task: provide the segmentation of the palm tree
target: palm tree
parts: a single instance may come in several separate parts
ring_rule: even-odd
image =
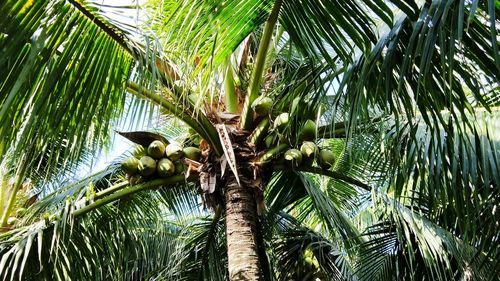
[[[494,280],[500,268],[499,225],[500,179],[498,134],[494,129],[499,93],[500,56],[497,31],[500,7],[496,1],[278,1],[151,1],[144,5],[151,18],[136,26],[108,15],[135,7],[114,7],[90,1],[61,0],[24,2],[8,0],[0,6],[0,48],[3,54],[0,60],[0,154],[2,158],[1,273],[4,278],[56,279],[281,280],[388,280],[455,279]],[[129,112],[129,119],[145,120],[150,105],[154,105],[159,115],[176,117],[161,124],[158,134],[135,133],[123,134],[138,143],[157,138],[198,145],[202,152],[201,161],[188,161],[188,172],[167,178],[138,181],[124,176],[117,162],[101,172],[68,183],[79,163],[85,163],[110,140],[110,132],[120,116]],[[291,151],[287,162],[282,154],[302,145],[304,125],[315,123],[313,141],[324,151],[331,150],[336,160],[328,165],[299,164]],[[264,97],[271,98],[270,111],[255,109]]]

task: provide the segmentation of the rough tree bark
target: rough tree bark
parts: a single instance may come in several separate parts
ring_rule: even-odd
[[[259,260],[257,250],[256,233],[257,211],[252,182],[247,180],[243,177],[240,177],[241,183],[239,187],[233,175],[228,180],[225,197],[226,201],[226,225],[228,260],[229,279],[232,281],[261,280],[261,274]]]

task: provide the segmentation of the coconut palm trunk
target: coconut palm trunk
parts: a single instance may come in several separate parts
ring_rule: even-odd
[[[260,266],[257,252],[256,233],[257,212],[253,189],[251,181],[242,180],[239,186],[234,176],[231,176],[226,187],[226,226],[228,261],[229,279],[233,281],[246,280],[260,280]]]
[[[229,279],[234,281],[237,280],[257,280],[261,279],[259,260],[257,252],[256,233],[257,209],[254,191],[259,187],[255,180],[250,180],[244,176],[240,177],[240,185],[232,175],[228,181],[225,194],[226,206],[226,231]],[[261,80],[263,76],[265,60],[271,40],[273,30],[283,1],[279,0],[274,3],[273,8],[266,23],[257,54],[256,62],[256,66],[253,72],[240,121],[240,127],[247,130],[251,129],[252,115],[250,108],[250,104],[257,98],[260,87]]]

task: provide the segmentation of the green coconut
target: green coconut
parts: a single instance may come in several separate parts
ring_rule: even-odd
[[[300,131],[299,137],[301,140],[308,141],[312,141],[316,139],[316,123],[312,120],[307,120],[303,125]]]
[[[158,140],[154,140],[156,141],[151,142],[147,150],[149,156],[153,157],[151,158],[159,159],[165,156],[165,144],[162,142]]]
[[[271,98],[263,96],[262,96],[258,98],[252,103],[252,107],[255,112],[260,116],[267,116],[269,113],[271,109],[272,105],[273,102]]]
[[[302,154],[298,149],[289,149],[289,150],[285,152],[284,159],[294,167],[295,167],[299,166],[302,162],[303,159]]]
[[[174,174],[175,170],[175,166],[173,162],[170,160],[166,158],[163,158],[159,160],[157,166],[158,175],[163,178],[169,177],[170,175]]]
[[[170,143],[166,148],[166,156],[173,161],[179,160],[183,155],[184,153],[182,148],[179,144],[175,143]]]
[[[287,112],[283,113],[279,114],[274,121],[274,128],[277,129],[282,129],[286,127],[288,125],[289,121],[289,113],[285,113]]]
[[[301,145],[300,150],[303,156],[303,157],[308,165],[312,164],[313,161],[318,152],[318,149],[315,143],[314,142],[306,141]]]
[[[121,167],[123,171],[127,174],[131,176],[138,174],[139,170],[139,166],[140,162],[137,158],[133,157],[131,157],[122,162]]]
[[[333,152],[327,149],[324,149],[320,151],[318,159],[319,164],[324,168],[328,169],[328,168],[332,167],[335,161],[335,157]]]
[[[147,155],[147,150],[144,146],[140,145],[136,145],[132,153],[135,158],[140,159],[142,157]]]
[[[144,176],[149,176],[153,174],[156,170],[156,162],[152,157],[148,156],[143,156],[140,160],[139,166],[138,169],[140,174]]]
[[[186,158],[196,161],[199,161],[201,157],[201,152],[198,148],[194,147],[187,147],[183,149],[183,152]]]
[[[175,174],[181,174],[185,172],[186,170],[186,165],[180,162],[176,162],[175,165]]]

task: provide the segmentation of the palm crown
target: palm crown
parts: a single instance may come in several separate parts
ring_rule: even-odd
[[[90,1],[6,1],[1,7],[0,28],[0,133],[2,220],[0,273],[4,278],[54,279],[281,280],[447,280],[454,279],[495,280],[500,266],[498,192],[500,181],[497,117],[495,113],[499,97],[500,56],[497,31],[500,7],[497,1],[248,1],[150,1],[140,6],[150,17],[136,27],[108,14],[135,10],[135,6],[112,7]],[[202,154],[194,159],[180,158],[185,168],[165,178],[126,176],[119,167],[125,156],[104,170],[77,180],[63,181],[74,174],[76,167],[109,143],[110,131],[123,116],[138,123],[151,116],[151,106],[164,118],[156,132],[121,133],[133,141],[146,146],[155,139],[198,147]]]

